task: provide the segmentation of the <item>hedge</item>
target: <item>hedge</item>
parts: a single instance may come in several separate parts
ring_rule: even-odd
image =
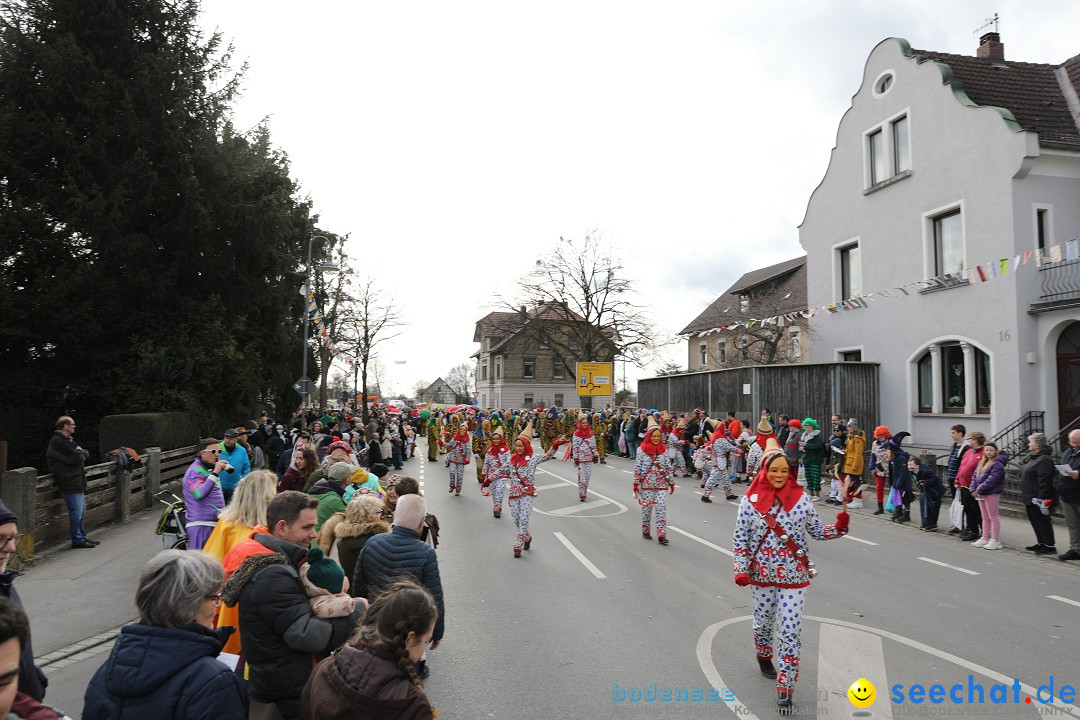
[[[140,413],[136,414],[113,415],[102,418],[99,427],[99,438],[102,454],[118,447],[130,447],[142,454],[147,447],[159,447],[165,450],[187,447],[199,443],[199,434],[196,427],[187,413]]]

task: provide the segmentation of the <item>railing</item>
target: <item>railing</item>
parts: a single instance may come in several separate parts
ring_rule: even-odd
[[[1080,299],[1080,259],[1072,259],[1051,263],[1044,263],[1039,269],[1039,275],[1041,287],[1041,301],[1046,302]]]
[[[1041,411],[1030,411],[988,440],[995,443],[1001,452],[1007,452],[1010,458],[1017,458],[1027,450],[1027,439],[1030,434],[1043,431],[1045,413]]]
[[[132,470],[125,470],[115,461],[85,467],[87,482],[84,527],[89,531],[110,522],[127,520],[131,512],[151,507],[155,504],[153,495],[178,483],[194,458],[196,446],[164,451],[158,448],[148,448],[143,455],[143,464]],[[56,485],[53,475],[38,476],[35,468],[19,468],[4,472],[0,486],[0,498],[19,518],[19,528],[23,538],[18,549],[19,556],[25,558],[33,555],[36,549],[61,542],[69,537],[68,519],[65,501]]]

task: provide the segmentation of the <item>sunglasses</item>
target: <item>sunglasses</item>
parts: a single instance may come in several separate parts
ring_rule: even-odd
[[[216,448],[215,449],[209,450],[204,450],[201,452],[211,453],[209,454],[218,455],[221,453],[221,450]]]

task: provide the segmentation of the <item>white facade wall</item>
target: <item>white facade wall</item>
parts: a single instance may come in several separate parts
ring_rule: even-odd
[[[869,300],[870,307],[837,314],[820,313],[812,320],[811,362],[835,362],[841,349],[862,348],[862,361],[880,363],[881,421],[895,432],[908,429],[916,447],[945,446],[949,427],[958,422],[990,436],[1030,410],[1055,410],[1047,428],[1056,429],[1056,384],[1053,348],[1049,334],[1062,330],[1057,319],[1029,316],[1028,308],[1039,296],[1039,274],[1032,263],[1012,275],[1012,257],[1034,247],[1033,202],[1053,205],[1053,226],[1080,236],[1080,181],[1068,176],[1080,168],[1078,158],[1041,159],[1036,135],[1008,124],[997,109],[967,106],[953,92],[940,65],[905,56],[906,42],[892,38],[877,45],[867,60],[862,85],[842,119],[826,176],[811,196],[799,238],[807,254],[809,306],[840,302],[836,247],[857,239],[860,247],[863,293],[876,292],[932,276],[932,215],[956,206],[962,210],[965,267],[1010,257],[1009,277],[897,298]],[[915,361],[932,342],[962,340],[987,353],[991,361],[991,414],[918,414]],[[911,175],[867,194],[865,132],[903,113],[909,118]],[[873,87],[884,71],[894,74],[892,87],[878,98]],[[1078,318],[1077,311],[1059,311],[1056,315]],[[1036,352],[1037,362],[1029,364],[1027,352]]]

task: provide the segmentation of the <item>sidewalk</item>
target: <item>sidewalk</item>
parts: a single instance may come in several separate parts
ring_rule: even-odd
[[[127,523],[107,526],[90,534],[102,543],[94,549],[72,549],[66,544],[43,555],[35,566],[16,579],[15,584],[30,619],[34,654],[49,680],[46,698],[48,703],[65,711],[73,718],[80,718],[85,690],[92,675],[105,660],[120,626],[137,619],[134,596],[139,574],[146,562],[164,548],[161,538],[153,533],[160,513],[149,509],[132,517]]]

